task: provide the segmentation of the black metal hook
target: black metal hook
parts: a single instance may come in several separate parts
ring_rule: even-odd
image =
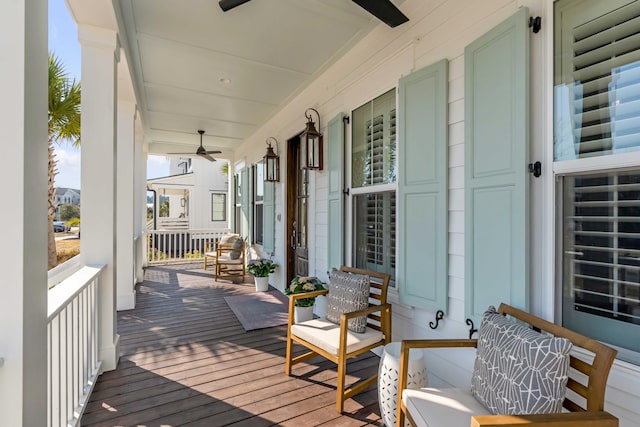
[[[429,322],[429,326],[430,328],[435,330],[438,326],[440,320],[442,320],[444,316],[444,312],[442,310],[438,310],[436,313],[435,324],[433,322]]]
[[[540,31],[541,27],[541,17],[539,16],[534,17],[530,17],[529,22],[529,27],[533,29],[531,30],[535,33],[537,33]]]
[[[473,334],[479,331],[474,327],[474,322],[469,318],[467,318],[465,322],[466,322],[466,324],[470,326],[469,335],[469,339],[472,339]]]
[[[542,166],[540,161],[536,161],[535,163],[529,163],[528,168],[529,172],[533,174],[533,176],[537,178],[541,176],[541,166]]]

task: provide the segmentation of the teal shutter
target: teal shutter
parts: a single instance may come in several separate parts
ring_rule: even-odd
[[[448,61],[443,60],[400,79],[399,85],[399,128],[398,207],[398,254],[397,258],[399,266],[397,275],[400,302],[428,310],[447,309],[448,260],[448,210],[447,195],[448,157]]]
[[[339,268],[344,262],[344,199],[343,195],[344,183],[344,128],[343,115],[341,112],[328,123],[327,137],[328,143],[328,153],[327,166],[329,174],[328,205],[328,241],[327,245],[328,251],[327,257],[328,263],[328,269],[334,268]]]
[[[245,167],[240,171],[241,181],[241,213],[242,211],[241,228],[240,233],[243,238],[247,238],[250,234],[250,216],[251,208],[250,204],[249,185],[249,169]]]
[[[265,182],[264,185],[263,214],[263,249],[266,253],[273,254],[275,246],[274,240],[275,238],[275,183],[271,182]]]
[[[505,302],[528,310],[528,236],[529,228],[528,189],[529,111],[529,55],[528,8],[522,8],[517,13],[465,48],[465,308],[467,316],[477,321],[488,306]]]

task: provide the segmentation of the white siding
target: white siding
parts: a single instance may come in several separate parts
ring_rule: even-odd
[[[468,337],[469,328],[465,323],[464,304],[464,47],[524,6],[529,7],[532,15],[542,15],[543,30],[531,36],[531,159],[546,160],[552,144],[549,115],[551,89],[546,82],[550,82],[552,23],[552,0],[406,0],[400,7],[412,18],[408,24],[394,29],[381,25],[377,27],[348,53],[288,104],[237,151],[236,156],[251,162],[262,156],[265,137],[275,136],[282,142],[301,131],[305,122],[303,111],[312,106],[320,112],[324,133],[327,120],[341,111],[349,112],[395,86],[400,77],[444,58],[449,60],[449,299],[448,314],[435,331],[427,326],[436,317],[434,313],[394,304],[393,339],[434,337],[439,338]],[[553,258],[552,249],[553,207],[553,184],[544,176],[531,182],[532,201],[531,262],[532,312],[552,320],[554,311]],[[607,409],[621,418],[621,427],[635,426],[640,418],[640,368],[617,361],[611,373],[607,395]],[[309,229],[315,231],[310,252],[313,258],[310,262],[311,273],[326,279],[327,217],[327,171],[312,172],[312,196],[316,216],[309,218]],[[468,385],[473,364],[474,352],[468,349],[427,352],[426,359],[432,384]],[[283,196],[286,183],[285,179],[276,186],[276,261],[282,264],[288,238],[285,234],[285,203]],[[278,270],[276,287],[284,288],[283,275]],[[351,236],[351,225],[347,219],[346,235]],[[390,300],[397,301],[396,291],[390,291]],[[281,158],[281,170],[285,170],[286,159]],[[352,142],[347,131],[347,147]],[[346,249],[347,257],[351,250],[349,245]]]

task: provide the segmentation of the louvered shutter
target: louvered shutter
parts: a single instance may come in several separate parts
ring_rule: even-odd
[[[640,127],[637,118],[640,114],[640,102],[638,95],[640,88],[640,32],[640,1],[609,1],[591,0],[576,2],[558,2],[556,7],[555,72],[555,144],[554,157],[556,161],[591,157],[636,150],[640,149]]]

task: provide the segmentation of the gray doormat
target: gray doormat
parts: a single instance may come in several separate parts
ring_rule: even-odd
[[[257,292],[249,294],[230,296],[224,297],[225,301],[234,313],[246,331],[288,324],[288,297],[277,290],[271,290],[267,292]]]

